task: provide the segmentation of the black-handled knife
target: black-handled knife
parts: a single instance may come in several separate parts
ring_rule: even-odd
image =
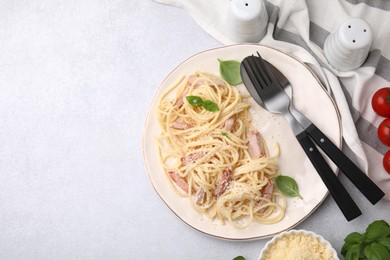
[[[360,191],[372,204],[376,204],[385,194],[375,183],[354,164],[333,142],[328,139],[329,138],[313,124],[310,124],[306,129],[306,131],[315,142],[327,155],[339,168],[344,174]]]
[[[360,191],[372,204],[376,204],[379,200],[383,198],[385,194],[374,182],[349,159],[326,135],[307,118],[293,107],[292,102],[290,102],[289,110],[306,131],[307,133],[315,142],[337,166],[344,174]],[[286,77],[277,69],[273,65],[266,61],[268,67],[276,78],[291,100],[292,98],[292,90],[291,85]]]
[[[324,159],[321,154],[305,131],[304,131],[296,136],[303,149],[315,168],[337,204],[347,220],[349,221],[361,215],[362,213],[338,178]],[[344,206],[346,205],[351,205],[348,207]]]
[[[289,123],[294,134],[313,165],[347,220],[349,221],[361,215],[361,211],[346,190],[316,147],[312,140],[307,134],[304,129],[289,111],[289,107],[290,99],[280,86],[278,82],[271,77],[270,73],[259,54],[259,57],[251,56],[245,58],[241,64],[241,76],[245,86],[257,103],[273,113],[278,113],[283,115]]]

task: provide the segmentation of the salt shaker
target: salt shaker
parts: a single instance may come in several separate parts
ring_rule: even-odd
[[[268,16],[265,5],[263,0],[230,0],[229,10],[226,16],[226,27],[228,35],[230,39],[236,42],[245,43],[257,43],[265,36],[268,22]]]
[[[342,71],[348,71],[357,69],[363,64],[367,57],[369,52],[373,37],[370,25],[364,20],[360,18],[355,18],[351,17],[344,21],[336,32],[330,34],[325,41],[324,46],[324,50],[325,56],[330,64],[336,69]]]

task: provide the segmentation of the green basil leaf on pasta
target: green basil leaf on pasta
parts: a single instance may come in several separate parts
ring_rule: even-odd
[[[210,100],[202,100],[202,98],[198,96],[186,96],[187,101],[193,106],[199,107],[203,107],[208,111],[215,112],[220,110],[217,104]]]
[[[220,74],[225,81],[227,82],[231,85],[237,85],[241,83],[242,81],[240,74],[240,62],[233,60],[222,60],[218,59],[218,60],[220,64],[219,68]]]
[[[210,100],[204,100],[202,106],[203,104],[203,106],[206,110],[211,112],[215,112],[220,110],[217,104]]]
[[[230,140],[231,140],[231,139],[228,133],[224,131],[223,132],[222,130],[221,135],[224,136]]]
[[[245,257],[241,256],[236,256],[236,257],[232,259],[234,260],[245,260]]]
[[[203,100],[198,96],[186,96],[187,101],[192,105],[198,107],[203,106]]]
[[[301,195],[299,193],[299,189],[297,184],[295,180],[292,178],[288,176],[284,176],[280,175],[276,177],[275,181],[278,188],[284,195],[291,197],[298,197],[302,199]]]

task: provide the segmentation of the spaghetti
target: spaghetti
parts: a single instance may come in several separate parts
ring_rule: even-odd
[[[162,130],[158,140],[160,156],[164,170],[174,189],[179,195],[188,197],[195,209],[206,214],[211,218],[218,219],[223,223],[228,221],[238,228],[246,228],[254,221],[266,224],[278,222],[284,217],[286,206],[286,200],[275,190],[274,179],[277,174],[279,150],[277,145],[275,155],[270,156],[268,150],[260,133],[252,128],[249,112],[250,104],[243,102],[237,87],[231,86],[218,76],[203,72],[198,72],[188,77],[183,77],[162,95],[159,105],[159,120]],[[219,111],[209,111],[203,107],[191,105],[188,101],[188,97],[195,97],[215,103],[218,107]],[[171,100],[172,92],[177,94]]]

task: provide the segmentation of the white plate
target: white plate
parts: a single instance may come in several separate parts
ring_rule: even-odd
[[[252,100],[251,115],[256,128],[261,132],[270,149],[271,155],[275,142],[280,145],[281,153],[279,160],[279,170],[281,174],[291,176],[297,181],[303,200],[295,198],[289,198],[285,217],[280,222],[269,225],[254,223],[248,228],[243,230],[235,228],[228,223],[223,224],[211,220],[202,214],[193,209],[188,198],[180,198],[172,189],[160,164],[156,139],[160,132],[160,128],[157,118],[157,111],[159,99],[163,92],[172,85],[181,76],[190,74],[196,71],[207,71],[219,75],[219,64],[217,59],[242,61],[246,56],[254,54],[258,51],[262,56],[280,70],[290,81],[293,87],[294,105],[325,133],[337,146],[341,147],[341,136],[340,117],[335,105],[316,77],[304,64],[292,57],[272,48],[259,45],[234,45],[205,51],[195,55],[186,60],[170,73],[162,83],[152,101],[146,120],[143,133],[143,155],[151,183],[158,194],[172,211],[183,221],[200,232],[223,239],[238,240],[244,240],[259,239],[269,237],[296,226],[313,212],[322,202],[327,194],[327,190],[314,168],[302,149],[291,130],[286,120],[281,115],[273,115],[259,106]],[[242,93],[248,93],[242,84],[239,88]],[[331,164],[332,169],[336,171],[335,165]]]

